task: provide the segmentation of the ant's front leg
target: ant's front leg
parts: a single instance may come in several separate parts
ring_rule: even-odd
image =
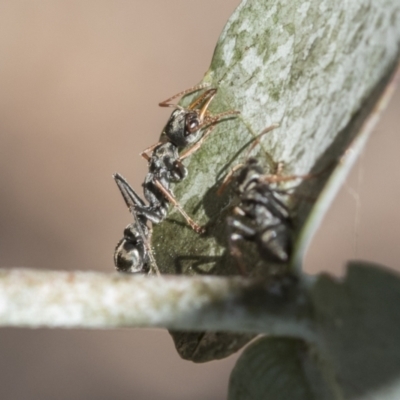
[[[150,146],[141,152],[140,155],[143,158],[147,161],[150,161],[151,159],[151,155],[156,147],[164,143],[161,141],[159,141],[159,142],[151,146]],[[151,154],[149,154],[150,152]]]
[[[188,149],[181,153],[179,159],[182,160],[183,160],[188,157],[194,153],[198,150],[199,150],[202,145],[204,141],[209,135],[215,127],[215,125],[212,125],[206,132],[198,142],[194,145]]]
[[[180,155],[180,159],[182,160],[186,158],[191,155],[199,149],[207,138],[215,128],[217,123],[223,118],[229,116],[234,116],[241,113],[239,111],[231,110],[212,116],[206,115],[202,124],[199,128],[200,129],[205,126],[209,126],[209,127],[200,139],[190,148],[186,150]]]

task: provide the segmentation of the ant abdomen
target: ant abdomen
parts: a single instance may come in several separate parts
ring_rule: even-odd
[[[124,231],[124,236],[117,244],[114,255],[114,262],[117,270],[121,272],[132,273],[144,273],[149,271],[149,262],[145,246],[142,239],[141,235],[136,228],[135,224],[129,224]]]

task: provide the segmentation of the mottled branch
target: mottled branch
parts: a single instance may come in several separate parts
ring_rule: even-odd
[[[161,278],[89,272],[65,272],[16,269],[0,271],[0,325],[5,326],[83,328],[143,327],[165,327],[174,329],[244,331],[291,335],[313,336],[309,318],[310,313],[308,301],[299,285],[295,284],[282,291],[277,284],[233,278],[199,277],[169,277]]]

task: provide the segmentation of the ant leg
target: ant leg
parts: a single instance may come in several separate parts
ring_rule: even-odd
[[[206,116],[205,120],[208,120],[202,125],[211,125],[201,138],[195,145],[185,151],[180,155],[180,159],[182,160],[193,154],[195,152],[200,148],[205,140],[210,134],[216,126],[216,123],[222,118],[226,116],[239,114],[241,112],[232,110],[217,115],[213,117],[208,117]]]
[[[249,156],[251,152],[256,146],[256,145],[260,143],[260,138],[265,134],[271,131],[280,126],[278,123],[275,123],[264,129],[261,133],[257,135],[250,147],[245,158],[247,159]]]
[[[216,124],[219,120],[228,116],[232,116],[240,114],[240,111],[234,110],[229,110],[219,114],[213,115],[211,115],[207,113],[205,113],[203,126],[208,125],[212,125]]]
[[[164,218],[163,208],[156,208],[145,204],[145,203],[134,190],[124,178],[120,174],[115,174],[114,178],[122,195],[129,210],[133,213],[133,212],[156,224],[160,223]]]
[[[130,211],[134,210],[136,214],[142,216],[153,223],[158,223],[162,221],[163,217],[162,213],[158,212],[144,202],[142,199],[129,184],[120,174],[116,173],[113,177],[122,195],[127,207]]]
[[[239,114],[241,112],[232,110],[221,113],[211,117],[208,115],[206,115],[207,110],[206,109],[210,103],[214,96],[214,93],[211,98],[207,100],[207,101],[201,110],[200,115],[201,121],[204,116],[204,121],[199,128],[200,130],[203,126],[210,125],[209,129],[205,132],[201,138],[195,145],[183,152],[180,158],[181,160],[186,158],[195,152],[200,148],[204,141],[210,134],[215,127],[218,121],[226,116]]]
[[[153,272],[158,276],[160,276],[161,275],[155,259],[153,253],[153,252],[150,246],[152,235],[152,229],[150,229],[149,232],[148,239],[144,242],[146,247],[147,253],[149,257],[150,261],[150,268],[149,273],[152,272]]]
[[[302,193],[289,193],[292,191],[296,189],[297,187],[298,186],[295,186],[284,189],[280,189],[276,188],[273,189],[274,192],[282,195],[287,196],[289,195],[302,200],[313,203],[314,202],[317,200],[317,197],[308,196]],[[279,199],[274,199],[277,200]]]
[[[182,215],[186,220],[187,222],[195,232],[200,233],[204,233],[205,229],[192,220],[180,205],[171,192],[162,185],[161,182],[156,179],[154,181],[155,186],[159,189],[172,205],[177,208],[177,209]]]
[[[263,180],[268,183],[274,183],[285,182],[298,179],[304,179],[302,180],[316,178],[324,174],[331,169],[332,165],[332,163],[331,163],[321,171],[315,173],[303,175],[295,175],[283,176],[281,175],[283,167],[283,162],[279,162],[278,164],[277,171],[275,174],[263,176]]]
[[[312,174],[302,175],[296,175],[284,176],[277,174],[274,174],[270,175],[266,175],[262,177],[262,180],[268,183],[276,183],[285,182],[298,179],[310,179],[315,177],[316,176]]]
[[[255,237],[256,233],[252,228],[250,228],[238,220],[233,217],[228,217],[227,220],[228,229],[229,247],[230,253],[237,261],[240,273],[244,276],[248,276],[248,273],[245,265],[244,265],[242,253],[239,248],[237,243],[244,239],[251,239]]]
[[[217,92],[217,89],[209,89],[192,102],[188,107],[189,110],[193,110],[196,106],[206,100],[201,109],[200,110],[199,118],[202,121],[207,110],[211,102],[215,96]]]
[[[243,261],[243,257],[242,253],[237,244],[237,242],[238,242],[244,238],[240,235],[236,233],[232,233],[228,236],[229,238],[229,250],[231,255],[235,258],[240,274],[245,277],[248,276],[247,268],[246,267]]]
[[[176,105],[170,103],[170,101],[178,97],[181,97],[199,90],[209,87],[211,85],[208,83],[203,83],[198,85],[197,85],[183,91],[182,91],[175,95],[159,103],[160,108],[161,107],[176,107]]]
[[[233,174],[239,169],[245,165],[241,163],[239,164],[238,164],[230,170],[230,171],[225,177],[222,183],[217,192],[217,195],[220,196],[225,190],[228,185],[232,179],[233,178]]]
[[[146,206],[145,202],[141,198],[134,190],[126,180],[125,178],[118,173],[114,173],[113,177],[121,193],[126,204],[129,209],[133,208]]]
[[[151,234],[151,230],[147,237],[141,224],[145,224],[146,223],[140,220],[137,212],[137,208],[141,208],[146,207],[143,201],[136,193],[129,184],[120,174],[116,173],[113,177],[120,191],[129,210],[133,216],[135,221],[136,226],[141,237],[142,237],[145,248],[150,260],[150,271],[155,272],[159,277],[160,273],[150,245]]]
[[[128,208],[131,212],[135,211],[135,213],[146,218],[148,220],[156,224],[160,223],[164,218],[163,211],[159,211],[155,208],[145,204],[145,203],[129,184],[120,174],[117,173],[113,176],[123,197]]]
[[[180,155],[179,159],[182,160],[193,154],[195,152],[201,147],[204,141],[209,135],[215,127],[215,125],[212,125],[205,133],[198,142],[190,148],[185,151]]]
[[[163,143],[164,142],[159,141],[159,142],[151,146],[150,146],[141,152],[140,155],[143,158],[147,161],[150,161],[151,157],[152,156],[148,154],[151,152],[152,153],[155,148]]]
[[[239,113],[241,112],[232,110],[217,115],[213,117],[206,116],[205,118],[205,122],[199,129],[206,125],[210,125],[210,127],[196,144],[182,153],[182,154],[179,159],[183,159],[187,157],[197,151],[201,146],[205,140],[210,134],[215,127],[217,122],[221,119],[227,116],[241,114]]]
[[[217,192],[217,195],[221,195],[224,191],[229,183],[232,179],[233,178],[233,174],[239,169],[245,165],[241,163],[233,167],[230,171],[225,177],[220,187]],[[279,127],[279,124],[272,124],[272,125],[268,127],[258,135],[250,147],[245,158],[248,159],[249,156],[251,152],[254,148],[259,142],[260,137],[265,134],[278,127]]]
[[[282,161],[278,161],[276,165],[275,172],[274,176],[275,175],[282,175],[282,172],[284,168],[285,163]]]

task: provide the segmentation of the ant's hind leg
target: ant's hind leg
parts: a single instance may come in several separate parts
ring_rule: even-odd
[[[173,194],[167,189],[163,186],[161,182],[155,179],[154,183],[156,187],[160,190],[165,197],[182,215],[193,230],[198,233],[204,233],[205,229],[198,224],[191,218],[189,216],[175,198]]]
[[[239,164],[238,164],[230,170],[230,171],[225,177],[217,191],[217,195],[220,196],[224,192],[226,188],[232,180],[235,172],[244,166],[245,165],[241,163]]]
[[[158,210],[147,205],[145,203],[124,178],[119,174],[117,173],[113,176],[123,197],[127,206],[131,213],[145,218],[153,223],[157,224],[161,222],[165,217],[164,207]]]
[[[331,163],[322,170],[316,173],[311,173],[303,175],[283,175],[284,164],[282,161],[277,163],[277,170],[274,174],[268,175],[263,176],[263,180],[268,183],[275,183],[286,182],[299,179],[304,180],[312,179],[317,178],[326,173],[332,168],[333,164]]]
[[[126,204],[129,209],[139,207],[144,207],[146,206],[144,202],[138,194],[134,190],[126,180],[126,179],[118,173],[115,173],[113,177],[119,189]]]
[[[240,274],[244,276],[248,276],[247,269],[243,261],[242,253],[238,246],[238,242],[242,240],[248,240],[254,238],[256,234],[254,230],[233,217],[228,217],[227,219],[229,247],[230,254],[234,257],[237,263]]]

